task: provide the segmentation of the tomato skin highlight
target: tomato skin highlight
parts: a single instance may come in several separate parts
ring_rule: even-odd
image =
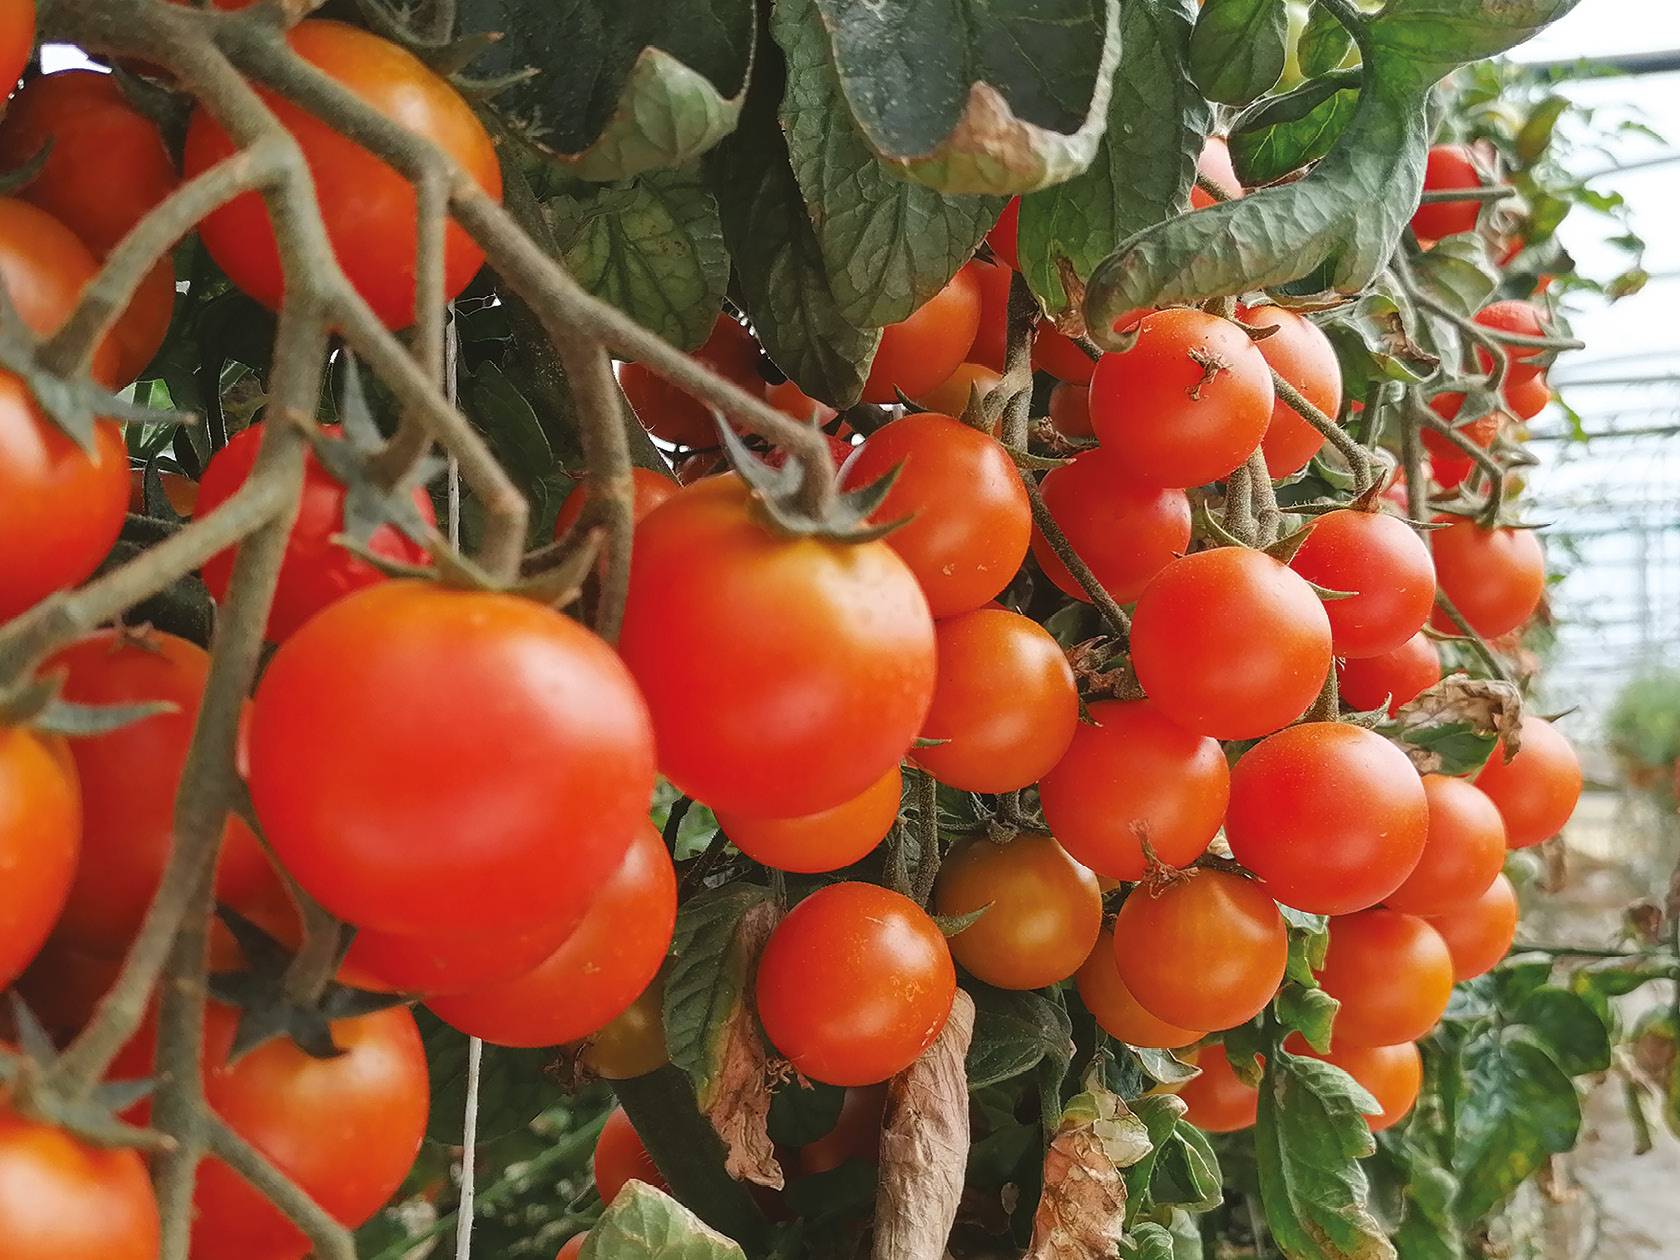
[[[1441,663],[1439,651],[1427,635],[1419,631],[1398,648],[1377,656],[1339,661],[1337,665],[1341,700],[1355,711],[1372,711],[1387,702],[1389,716],[1394,716],[1406,704],[1441,680]]]
[[[1500,873],[1507,849],[1505,825],[1494,803],[1477,787],[1463,780],[1438,774],[1426,774],[1421,779],[1428,800],[1429,832],[1418,864],[1406,881],[1384,899],[1390,908],[1424,916],[1448,912],[1477,901]]]
[[[1545,587],[1545,565],[1541,545],[1533,530],[1499,527],[1489,530],[1471,520],[1442,514],[1434,518],[1447,526],[1430,532],[1429,541],[1440,588],[1474,629],[1485,638],[1496,638],[1524,624],[1539,606]],[[1442,609],[1436,609],[1431,623],[1444,633],[1458,633],[1457,626]]]
[[[1427,921],[1440,936],[1450,953],[1454,981],[1462,981],[1484,974],[1498,964],[1511,949],[1519,917],[1519,907],[1514,888],[1502,872],[1474,903],[1443,914],[1429,917]]]
[[[895,403],[899,393],[914,399],[941,384],[965,361],[978,333],[981,315],[981,289],[977,263],[970,262],[961,267],[944,287],[903,320],[882,330],[882,337],[863,388],[862,401],[880,404]]]
[[[1144,1008],[1126,986],[1117,969],[1112,928],[1103,928],[1087,959],[1075,974],[1076,987],[1082,1001],[1104,1031],[1121,1042],[1132,1046],[1176,1050],[1200,1040],[1204,1033],[1181,1028],[1160,1019]]]
[[[76,773],[61,743],[53,736],[41,736],[26,728],[0,726],[0,868],[5,877],[0,882],[0,990],[10,985],[38,953],[59,917],[77,872],[83,826],[83,813]]]
[[[1348,598],[1325,601],[1325,610],[1331,625],[1333,653],[1342,658],[1371,657],[1398,649],[1420,630],[1433,611],[1437,577],[1428,547],[1409,525],[1385,513],[1346,509],[1329,512],[1313,520],[1307,538],[1290,562],[1292,570],[1324,589],[1351,593]]]
[[[1332,1025],[1333,1050],[1392,1045],[1424,1037],[1444,1013],[1454,981],[1454,967],[1446,943],[1429,922],[1415,915],[1379,908],[1331,918],[1325,964],[1316,973],[1323,989],[1342,1003]]]
[[[723,811],[716,814],[719,826],[742,853],[763,865],[788,872],[815,873],[842,868],[862,859],[886,837],[897,817],[902,794],[902,772],[896,764],[861,794],[830,809],[799,817],[781,819],[740,816]]]
[[[1099,448],[1079,453],[1072,461],[1048,472],[1040,484],[1044,503],[1076,554],[1086,562],[1102,587],[1120,604],[1136,600],[1153,576],[1189,548],[1192,522],[1188,498],[1181,490],[1148,486],[1129,477],[1122,462]],[[1091,598],[1035,526],[1030,549],[1045,575],[1064,593],[1089,604]]]
[[[0,1239],[4,1239],[7,1260],[156,1260],[160,1246],[160,1221],[145,1162],[134,1149],[99,1149],[62,1130],[21,1116],[0,1094]]]
[[[1237,319],[1255,329],[1274,327],[1277,331],[1253,344],[1267,364],[1330,420],[1337,420],[1342,405],[1342,376],[1335,350],[1328,338],[1313,321],[1278,306],[1260,306],[1238,310]],[[1275,399],[1272,415],[1261,444],[1269,475],[1275,478],[1299,472],[1323,446],[1326,438],[1280,397]]]
[[[1184,1120],[1206,1132],[1217,1133],[1237,1132],[1252,1127],[1257,1119],[1259,1090],[1236,1078],[1223,1044],[1213,1044],[1203,1048],[1197,1062],[1201,1072],[1178,1091],[1178,1096],[1188,1105]]]
[[[610,1114],[598,1137],[593,1157],[593,1173],[602,1203],[610,1206],[629,1181],[636,1180],[668,1192],[668,1184],[642,1142],[622,1107],[616,1107]]]
[[[1427,156],[1423,191],[1454,190],[1480,188],[1483,182],[1469,147],[1460,143],[1431,146]],[[1419,205],[1411,220],[1411,227],[1421,241],[1434,241],[1455,234],[1472,231],[1477,227],[1481,204],[1474,200],[1423,203]]]
[[[1493,802],[1504,822],[1508,846],[1513,849],[1535,845],[1557,834],[1568,822],[1580,797],[1583,780],[1579,760],[1571,744],[1549,721],[1525,712],[1521,720],[1519,752],[1507,763],[1502,744],[1498,746],[1474,782]]]

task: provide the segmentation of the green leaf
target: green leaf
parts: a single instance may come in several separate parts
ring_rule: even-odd
[[[1412,383],[1428,378],[1439,368],[1440,359],[1416,343],[1410,331],[1414,318],[1409,301],[1403,295],[1380,284],[1319,322],[1336,349],[1349,395],[1362,395],[1371,379],[1394,380]]]
[[[1194,10],[1192,0],[1135,0],[1124,7],[1120,63],[1114,79],[1107,130],[1087,171],[1063,184],[1022,198],[1017,241],[1020,265],[1032,289],[1053,316],[1079,301],[1079,290],[1069,292],[1068,271],[1082,283],[1114,246],[1142,229],[1177,214],[1186,206],[1198,155],[1212,123],[1211,110],[1189,79],[1185,63]]]
[[[1202,1131],[1187,1123],[1179,1123],[1156,1156],[1154,1173],[1150,1180],[1149,1199],[1155,1207],[1180,1206],[1192,1212],[1208,1211],[1223,1202],[1223,1181],[1219,1161],[1208,1138]]]
[[[769,1135],[778,1146],[797,1147],[807,1145],[832,1132],[839,1118],[847,1091],[840,1087],[808,1082],[790,1082],[777,1089],[772,1098],[768,1121]]]
[[[967,1059],[967,1071],[971,1090],[1020,1075],[1047,1059],[1065,1070],[1073,1054],[1072,1029],[1066,1010],[1035,992],[1006,991],[976,984],[968,987],[976,1005],[975,1027]]]
[[[1239,117],[1228,140],[1234,168],[1245,185],[1265,184],[1279,179],[1326,155],[1354,115],[1358,98],[1356,75],[1339,74],[1308,81],[1285,95],[1265,99]]]
[[[817,0],[830,41],[844,99],[863,138],[882,161],[906,177],[947,192],[1007,194],[1043,188],[1071,177],[1089,166],[1104,128],[1113,72],[1119,53],[1118,0],[906,0],[887,6],[876,0]]]
[[[1282,76],[1287,54],[1288,18],[1285,0],[1204,0],[1189,46],[1189,69],[1199,87],[1210,99],[1229,104],[1246,104],[1270,90]]]
[[[1155,1081],[1165,1084],[1176,1084],[1190,1080],[1201,1073],[1199,1068],[1181,1060],[1168,1050],[1145,1047],[1131,1047],[1145,1071]]]
[[[1514,146],[1518,159],[1525,165],[1532,165],[1544,154],[1550,145],[1558,121],[1571,107],[1570,99],[1560,96],[1549,96],[1534,107],[1518,132]]]
[[[1568,1076],[1553,1057],[1527,1030],[1515,1027],[1474,1039],[1465,1051],[1465,1084],[1457,1115],[1454,1162],[1461,1180],[1454,1214],[1462,1225],[1477,1222],[1495,1209],[1550,1156],[1574,1147],[1581,1123],[1580,1103]]]
[[[1484,765],[1497,743],[1497,737],[1468,721],[1448,721],[1435,726],[1408,727],[1392,732],[1386,725],[1378,728],[1381,733],[1394,734],[1403,742],[1425,750],[1439,760],[1434,772],[1449,775],[1465,775]]]
[[[1341,66],[1352,50],[1352,40],[1346,29],[1325,5],[1315,4],[1298,40],[1297,57],[1302,74],[1309,78],[1327,73]]]
[[[747,914],[770,901],[769,891],[758,886],[738,883],[700,892],[679,909],[672,944],[673,957],[665,980],[663,1013],[670,1061],[690,1075],[698,1098],[705,1099],[715,1084],[731,1019],[741,1003],[747,1000],[747,987],[754,959],[748,956],[742,921]]]
[[[1285,1027],[1299,1032],[1313,1049],[1321,1053],[1328,1052],[1330,1045],[1333,1021],[1340,1007],[1339,1001],[1317,985],[1310,986],[1289,982],[1282,987],[1276,999],[1276,1013],[1279,1020]]]
[[[545,1070],[555,1060],[552,1049],[514,1049],[487,1044],[482,1047],[478,1096],[477,1141],[484,1144],[522,1132],[541,1113],[565,1097],[557,1080]],[[466,1094],[468,1038],[421,1007],[414,1010],[422,1035],[430,1072],[431,1100],[427,1138],[444,1145],[457,1146],[462,1142],[462,1123]]]
[[[1485,305],[1497,286],[1498,277],[1489,257],[1485,240],[1478,233],[1467,233],[1443,239],[1410,263],[1412,283],[1426,296],[1467,318],[1473,316]]]
[[[531,494],[544,475],[556,469],[558,463],[546,434],[531,404],[493,362],[488,359],[481,362],[464,384],[464,402],[467,413],[487,436],[498,459],[524,491]]]
[[[1122,1241],[1120,1254],[1127,1260],[1174,1260],[1174,1239],[1166,1227],[1154,1222],[1144,1222],[1130,1231]]]
[[[1187,1109],[1184,1101],[1171,1093],[1141,1096],[1130,1103],[1132,1114],[1143,1123],[1150,1146],[1150,1151],[1125,1171],[1128,1219],[1134,1219],[1145,1210],[1147,1190],[1158,1158],[1173,1135]]]
[[[1287,925],[1289,941],[1287,975],[1301,984],[1312,986],[1317,984],[1316,972],[1323,967],[1329,943],[1329,916],[1296,910],[1292,907],[1280,906],[1279,910]]]
[[[1560,987],[1547,985],[1530,992],[1511,1016],[1513,1022],[1524,1025],[1550,1052],[1560,1067],[1571,1076],[1580,1076],[1608,1070],[1611,1062],[1611,1032],[1601,1017],[1581,995]]]
[[[1386,1149],[1397,1160],[1404,1177],[1404,1215],[1393,1237],[1400,1260],[1464,1260],[1463,1234],[1452,1214],[1452,1203],[1457,1191],[1457,1180],[1420,1146],[1391,1134],[1385,1135]]]
[[[580,1254],[580,1260],[744,1260],[744,1252],[734,1241],[709,1228],[695,1215],[669,1195],[641,1181],[632,1181],[622,1190],[592,1228]]]

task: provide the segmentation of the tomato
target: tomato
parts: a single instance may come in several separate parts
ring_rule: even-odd
[[[1164,715],[1190,730],[1222,739],[1253,738],[1274,732],[1300,716],[1317,697],[1332,661],[1330,624],[1321,601],[1308,584],[1286,566],[1256,550],[1226,546],[1173,560],[1153,578],[1136,604],[1132,629],[1132,660],[1139,682]]]
[[[964,413],[975,390],[984,397],[1001,379],[1000,372],[984,364],[973,362],[964,362],[958,366],[948,378],[915,400],[917,405],[927,410],[958,417]]]
[[[1140,885],[1124,902],[1114,924],[1114,951],[1120,979],[1143,1007],[1157,1018],[1182,1028],[1218,1031],[1247,1021],[1268,1004],[1282,979],[1288,951],[1287,932],[1276,905],[1260,884],[1236,874],[1200,868],[1157,892]]]
[[[654,1071],[669,1061],[663,1023],[663,982],[656,977],[633,1002],[586,1041],[580,1055],[581,1061],[595,1075],[608,1080],[630,1079]]]
[[[860,794],[902,759],[922,727],[934,685],[934,634],[925,599],[910,569],[882,540],[856,544],[780,536],[758,519],[744,484],[733,475],[707,479],[687,488],[648,516],[638,529],[620,651],[650,704],[662,771],[685,791],[719,810],[762,817],[795,817],[831,808]]]
[[[967,791],[1001,793],[1027,786],[1049,771],[1067,750],[1078,721],[1079,702],[1073,672],[1059,643],[1036,622],[1004,608],[982,608],[936,623],[937,676],[932,703],[922,730],[923,737],[947,742],[914,748],[909,755],[943,784]]]
[[[1445,944],[1451,958],[1453,979],[1461,981],[1485,974],[1503,959],[1512,945],[1519,916],[1519,908],[1514,888],[1502,872],[1473,904],[1427,919]]]
[[[34,48],[36,8],[34,0],[3,0],[0,4],[0,95],[10,92],[17,84]]]
[[[1254,343],[1269,367],[1305,397],[1307,401],[1332,420],[1338,417],[1342,401],[1342,377],[1335,351],[1327,336],[1309,319],[1277,306],[1239,308],[1238,318],[1251,328],[1276,328],[1274,333]],[[1323,445],[1325,437],[1282,399],[1277,397],[1261,446],[1269,474],[1274,477],[1289,476],[1304,467]]]
[[[568,938],[582,916],[582,907],[576,907],[573,912],[542,923],[501,930],[431,933],[410,935],[363,929],[356,932],[345,963],[368,976],[370,987],[409,994],[429,995],[461,993],[519,977],[540,965]]]
[[[1200,1074],[1189,1081],[1177,1092],[1188,1108],[1183,1118],[1192,1125],[1207,1132],[1219,1133],[1240,1131],[1252,1127],[1257,1119],[1259,1093],[1257,1089],[1244,1083],[1234,1073],[1223,1045],[1216,1044],[1205,1047],[1198,1060]]]
[[[60,1129],[19,1115],[0,1093],[0,1239],[4,1239],[6,1260],[156,1260],[160,1246],[160,1222],[145,1161],[134,1149],[95,1147]]]
[[[1462,483],[1475,467],[1473,459],[1450,439],[1430,428],[1420,428],[1422,443],[1429,457],[1433,479],[1444,489],[1451,489]],[[1485,450],[1490,448],[1500,433],[1501,416],[1491,412],[1456,427],[1459,433]],[[1445,420],[1455,420],[1461,411],[1466,397],[1460,393],[1444,393],[1431,400],[1431,408]]]
[[[1014,272],[1009,266],[975,259],[971,265],[980,289],[981,312],[977,334],[966,359],[1001,372],[1004,366],[1007,343],[1007,305]]]
[[[1507,299],[1490,304],[1475,315],[1474,322],[1487,329],[1533,337],[1544,337],[1548,332],[1540,311],[1533,303],[1521,300]],[[1525,382],[1544,371],[1544,365],[1533,361],[1544,352],[1539,346],[1503,345],[1502,350],[1506,363],[1506,382],[1513,383]],[[1478,347],[1477,356],[1483,371],[1491,370],[1492,360],[1486,351]]]
[[[1059,381],[1051,391],[1048,402],[1048,417],[1053,428],[1065,438],[1088,438],[1094,435],[1089,413],[1089,387]]]
[[[811,1176],[831,1170],[852,1159],[878,1162],[887,1090],[883,1085],[846,1090],[835,1125],[827,1134],[800,1147],[798,1153],[799,1172],[805,1176]]]
[[[1319,1054],[1308,1046],[1298,1033],[1291,1033],[1283,1047],[1292,1053],[1318,1059],[1342,1069],[1378,1101],[1379,1111],[1367,1114],[1369,1130],[1374,1133],[1389,1128],[1407,1115],[1415,1103],[1422,1085],[1422,1060],[1416,1044],[1411,1042],[1372,1047],[1333,1047],[1329,1053]]]
[[[1074,551],[1084,560],[1104,589],[1119,603],[1132,602],[1159,571],[1188,548],[1191,534],[1191,509],[1183,490],[1150,486],[1131,479],[1122,460],[1101,448],[1082,452],[1071,461],[1048,472],[1040,485],[1045,504]],[[1090,603],[1086,592],[1035,526],[1032,536],[1032,551],[1045,575],[1068,596]]]
[[[63,908],[77,870],[83,820],[76,776],[61,741],[20,727],[0,726],[0,868],[5,877],[0,883],[0,990],[11,984],[40,949]]]
[[[1048,322],[1043,322],[1036,330],[1032,351],[1032,362],[1035,369],[1046,372],[1063,382],[1089,387],[1098,363],[1073,339],[1063,334]]]
[[[1089,955],[1075,974],[1075,982],[1081,1000],[1105,1032],[1127,1045],[1163,1049],[1179,1049],[1199,1040],[1205,1034],[1178,1027],[1156,1017],[1143,1007],[1132,994],[1121,977],[1116,962],[1112,929],[1103,927]]]
[[[861,395],[864,401],[875,403],[895,403],[900,393],[909,398],[918,397],[945,381],[966,358],[979,330],[981,311],[981,289],[977,264],[971,262],[960,268],[946,286],[903,320],[882,330],[882,336]]]
[[[736,815],[724,810],[717,814],[718,825],[741,852],[761,864],[784,871],[814,873],[838,869],[861,860],[883,840],[897,818],[902,791],[902,773],[896,764],[856,797],[810,815],[781,819]]]
[[[1579,799],[1583,780],[1579,759],[1569,742],[1549,721],[1525,712],[1521,720],[1519,751],[1507,762],[1502,743],[1494,752],[1476,779],[1476,786],[1492,800],[1504,822],[1508,844],[1512,849],[1532,846],[1557,834],[1568,822]]]
[[[910,899],[887,889],[865,883],[840,883],[821,888],[797,904],[773,931],[761,956],[755,985],[758,1015],[771,1045],[803,1076],[833,1085],[860,1086],[883,1082],[912,1064],[934,1041],[946,1023],[955,995],[955,974],[950,952],[936,923]]]
[[[1506,405],[1518,420],[1525,421],[1535,418],[1552,400],[1552,392],[1543,374],[1537,374],[1520,380],[1507,379],[1502,388],[1502,395]]]
[[[934,616],[943,617],[979,608],[1008,585],[1026,555],[1032,528],[1030,504],[1019,473],[1005,448],[993,438],[946,415],[930,413],[908,415],[887,424],[866,439],[845,468],[844,485],[853,488],[869,484],[898,468],[900,472],[873,519],[878,522],[908,520],[885,539],[915,574]]]
[[[556,1260],[577,1260],[581,1256],[583,1247],[589,1236],[588,1231],[575,1235],[563,1244],[556,1256]]]
[[[310,451],[308,455],[299,513],[291,530],[267,624],[266,636],[277,643],[290,637],[315,614],[349,594],[384,581],[380,572],[334,540],[346,530],[347,490]],[[202,477],[193,516],[198,519],[209,515],[244,486],[259,455],[263,429],[258,424],[239,433],[211,457]],[[376,554],[401,563],[417,564],[425,562],[427,551],[391,525],[381,525],[365,544]],[[232,575],[236,550],[228,549],[207,560],[201,571],[206,585],[217,600],[224,598]],[[414,504],[428,524],[436,524],[431,502],[423,489],[416,487],[412,493]],[[325,426],[323,430],[333,440],[341,440],[337,426]]]
[[[172,261],[166,257],[159,261],[140,283],[129,305],[108,334],[106,343],[114,357],[113,381],[125,385],[137,379],[151,363],[165,340],[173,315],[176,295],[175,278]]]
[[[95,258],[75,234],[53,216],[27,202],[14,197],[0,196],[0,278],[24,326],[42,338],[56,332],[78,303],[82,291],[99,269]],[[114,389],[127,382],[119,382],[119,333],[113,330],[94,353],[90,374],[97,383]]]
[[[330,243],[351,284],[388,327],[405,327],[414,321],[417,220],[416,194],[410,181],[358,144],[301,108],[264,89],[258,93],[299,144],[309,167]],[[294,53],[393,122],[441,147],[489,197],[501,199],[501,173],[493,141],[466,101],[448,83],[400,46],[343,23],[316,19],[298,23],[286,36]],[[284,290],[278,250],[261,195],[250,191],[211,213],[200,225],[200,237],[209,253],[239,288],[267,307],[278,307]],[[202,106],[191,115],[184,148],[184,174],[194,177],[236,151],[232,139]],[[466,287],[484,261],[482,251],[453,219],[446,228],[443,298],[452,299]]]
[[[1474,189],[1483,186],[1483,181],[1469,146],[1458,144],[1434,145],[1428,152],[1423,189],[1427,191]],[[1421,241],[1434,241],[1450,235],[1476,230],[1482,203],[1475,200],[1435,202],[1420,204],[1411,220],[1411,227]]]
[[[1496,807],[1482,791],[1463,780],[1438,774],[1426,774],[1421,779],[1428,801],[1428,833],[1420,860],[1410,876],[1384,900],[1390,908],[1424,916],[1442,913],[1467,905],[1481,896],[1501,871],[1506,851],[1505,827]]]
[[[1010,199],[985,239],[997,257],[1009,268],[1019,271],[1018,250],[1018,228],[1021,203],[1017,196]]]
[[[1197,160],[1197,174],[1206,179],[1225,194],[1228,199],[1240,198],[1245,194],[1234,168],[1227,140],[1221,136],[1209,135]],[[1216,204],[1215,199],[1199,187],[1192,184],[1190,199],[1191,209],[1199,209]]]
[[[1269,892],[1282,903],[1312,913],[1343,915],[1375,905],[1399,886],[1418,864],[1428,829],[1428,802],[1418,773],[1397,746],[1370,730],[1339,722],[1311,722],[1280,730],[1244,753],[1231,775],[1231,798],[1224,829],[1234,857],[1263,880]]]
[[[1040,782],[1041,802],[1050,831],[1074,857],[1101,875],[1133,882],[1145,876],[1144,839],[1162,864],[1181,868],[1199,857],[1223,822],[1229,793],[1229,769],[1217,740],[1190,733],[1167,718],[1150,702],[1101,701],[1089,705],[1090,722],[1079,725],[1064,757]]]
[[[1072,976],[1090,954],[1102,925],[1102,900],[1095,875],[1068,855],[1050,836],[1024,833],[1001,845],[983,837],[962,843],[944,861],[934,888],[934,908],[941,917],[959,917],[983,910],[978,920],[950,939],[950,949],[957,962],[982,981],[1003,989],[1024,990],[1046,987]]]
[[[715,448],[719,443],[716,415],[709,405],[640,363],[624,363],[619,370],[619,383],[642,425],[656,437],[676,445],[698,448]],[[759,350],[750,333],[727,314],[719,314],[705,343],[690,356],[752,394],[764,391],[764,382],[757,369]]]
[[[618,868],[598,890],[576,929],[537,967],[511,980],[430,1000],[431,1010],[447,1023],[493,1044],[533,1047],[570,1042],[599,1031],[626,1011],[653,981],[669,949],[676,912],[676,879],[660,834],[644,819]]]
[[[1316,973],[1322,988],[1341,1003],[1332,1026],[1334,1048],[1383,1046],[1416,1040],[1427,1034],[1444,1012],[1454,981],[1452,958],[1442,937],[1421,917],[1379,907],[1330,919],[1325,965]]]
[[[74,739],[68,745],[79,775],[83,805],[83,856],[57,931],[80,948],[114,957],[121,956],[137,932],[162,877],[173,842],[175,799],[209,672],[209,656],[194,643],[159,631],[134,633],[105,630],[83,638],[54,656],[46,668],[65,670],[62,696],[75,703],[106,706],[164,703],[173,708],[100,735]],[[278,883],[268,860],[246,824],[230,816],[225,828],[216,882],[217,897],[238,906],[278,891]]]
[[[1441,664],[1439,651],[1427,635],[1419,631],[1398,648],[1378,656],[1337,662],[1341,700],[1355,711],[1373,711],[1386,704],[1389,715],[1394,717],[1402,707],[1441,680]]]
[[[1393,516],[1379,512],[1344,509],[1323,514],[1311,523],[1310,533],[1289,564],[1293,570],[1309,581],[1328,590],[1352,593],[1348,597],[1325,601],[1325,609],[1331,625],[1333,651],[1337,657],[1356,658],[1375,656],[1398,649],[1421,629],[1434,607],[1436,576],[1429,548],[1409,525]]]
[[[669,475],[639,467],[632,467],[631,472],[633,487],[632,518],[637,524],[652,510],[676,494],[680,487]],[[556,517],[554,535],[557,540],[576,524],[590,498],[590,488],[587,481],[578,481],[562,501]]]
[[[1122,459],[1138,479],[1162,486],[1191,487],[1221,479],[1243,463],[1258,446],[1271,421],[1275,401],[1269,365],[1239,325],[1193,308],[1169,308],[1143,317],[1135,346],[1127,352],[1104,354],[1090,380],[1090,414],[1099,441]]]
[[[277,650],[258,688],[250,728],[250,790],[267,838],[289,871],[327,907],[354,924],[405,934],[499,930],[562,920],[592,901],[645,821],[654,778],[652,732],[635,685],[610,647],[577,623],[542,605],[505,593],[455,590],[407,580],[377,584],[329,607]]]
[[[593,1157],[593,1171],[598,1192],[603,1204],[610,1205],[629,1181],[636,1180],[668,1192],[668,1184],[642,1143],[631,1122],[621,1107],[614,1107],[598,1137]]]
[[[1503,527],[1488,529],[1471,520],[1442,514],[1434,519],[1447,525],[1428,534],[1439,586],[1469,624],[1485,638],[1495,638],[1521,626],[1537,610],[1545,588],[1545,563],[1541,546],[1534,530]],[[1447,633],[1459,633],[1458,626],[1439,608],[1431,620],[1435,628]]]
[[[818,425],[827,425],[839,413],[805,394],[793,380],[786,380],[781,383],[765,387],[766,402],[798,420]]]

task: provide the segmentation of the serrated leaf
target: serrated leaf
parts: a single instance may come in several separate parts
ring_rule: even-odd
[[[1285,96],[1268,98],[1246,112],[1235,122],[1229,142],[1234,169],[1245,184],[1254,185],[1275,181],[1326,155],[1355,114],[1359,93],[1340,76],[1328,77],[1306,82]]]
[[[1412,332],[1415,317],[1408,298],[1379,284],[1354,302],[1322,320],[1320,326],[1335,347],[1349,395],[1362,395],[1372,379],[1418,382],[1434,374],[1442,359],[1417,343]]]
[[[1461,1180],[1454,1213],[1461,1225],[1480,1220],[1504,1202],[1517,1186],[1541,1167],[1547,1157],[1573,1148],[1581,1123],[1580,1105],[1572,1083],[1553,1057],[1525,1030],[1515,1027],[1486,1035],[1473,1041],[1465,1051],[1465,1084],[1457,1115],[1454,1164]]]
[[[733,1021],[747,1000],[747,987],[754,958],[749,955],[742,923],[750,913],[770,902],[769,890],[754,885],[730,884],[698,893],[680,908],[673,936],[671,961],[664,986],[663,1013],[670,1061],[691,1076],[698,1099],[706,1100],[718,1084]]]
[[[1209,99],[1228,104],[1244,105],[1269,91],[1282,76],[1287,54],[1288,21],[1285,0],[1204,0],[1189,45],[1189,68],[1198,86]]]
[[[706,1226],[701,1219],[667,1194],[637,1179],[627,1183],[589,1232],[580,1254],[580,1260],[745,1260],[739,1244]]]
[[[970,1089],[977,1089],[1028,1072],[1047,1058],[1065,1070],[1073,1055],[1072,1026],[1066,1010],[1037,993],[1028,991],[1006,991],[975,984],[970,990],[976,1007],[974,1030],[967,1061]]]
[[[1276,1012],[1279,1022],[1287,1028],[1299,1032],[1312,1048],[1321,1053],[1327,1053],[1330,1047],[1333,1022],[1341,1003],[1316,984],[1310,986],[1292,982],[1284,984],[1276,999]]]
[[[1302,74],[1308,78],[1327,73],[1342,65],[1353,48],[1351,37],[1345,28],[1326,6],[1315,3],[1297,42],[1297,58]]]
[[[1524,1025],[1551,1054],[1561,1068],[1572,1077],[1607,1071],[1611,1063],[1611,1032],[1597,1011],[1579,994],[1560,987],[1545,985],[1529,993],[1510,1015],[1512,1022]]]
[[[1514,685],[1500,680],[1477,679],[1455,674],[1425,691],[1402,708],[1394,721],[1377,729],[1398,741],[1421,773],[1466,774],[1480,768],[1502,738],[1508,742],[1520,728],[1522,700]]]

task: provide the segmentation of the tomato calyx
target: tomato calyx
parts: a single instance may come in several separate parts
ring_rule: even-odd
[[[851,490],[839,489],[833,468],[822,470],[804,467],[797,457],[789,458],[778,468],[756,455],[728,425],[718,426],[727,460],[750,489],[759,521],[779,533],[792,537],[824,539],[844,543],[861,543],[880,539],[909,523],[909,517],[874,524],[870,519],[883,504],[901,469],[895,468],[873,481]],[[811,477],[827,477],[835,487],[826,506],[814,506],[808,491]]]
[[[118,1116],[150,1093],[154,1083],[149,1079],[100,1083],[84,1089],[77,1081],[56,1081],[53,1069],[58,1056],[50,1037],[21,998],[15,992],[9,996],[11,1024],[19,1049],[15,1052],[0,1046],[0,1084],[7,1106],[23,1116],[60,1128],[94,1145],[104,1147],[128,1147],[149,1151],[169,1151],[177,1145],[172,1137],[152,1129],[129,1124]]]
[[[1080,695],[1085,699],[1096,697],[1130,701],[1142,700],[1146,696],[1137,679],[1124,645],[1107,636],[1099,636],[1074,645],[1065,652],[1073,670]]]

